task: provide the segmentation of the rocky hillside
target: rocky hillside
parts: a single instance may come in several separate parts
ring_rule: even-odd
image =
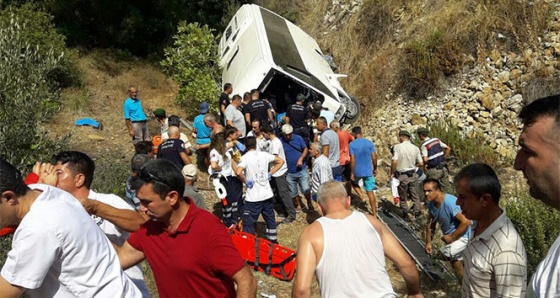
[[[516,139],[519,134],[520,124],[516,121],[518,113],[527,100],[532,100],[541,96],[560,93],[560,66],[558,59],[560,52],[560,4],[554,4],[555,9],[546,32],[539,33],[538,42],[531,44],[517,45],[515,52],[505,45],[514,41],[496,31],[494,49],[477,52],[477,58],[470,55],[465,58],[466,63],[457,74],[444,78],[443,88],[436,94],[421,99],[409,99],[390,83],[387,89],[364,90],[362,80],[375,79],[360,77],[364,71],[347,65],[357,65],[353,60],[370,59],[373,64],[387,47],[395,46],[399,49],[405,41],[402,37],[409,28],[401,27],[395,29],[385,45],[375,45],[376,52],[362,46],[360,50],[346,48],[344,52],[337,52],[333,41],[340,41],[340,34],[358,30],[347,26],[361,26],[368,21],[362,14],[363,0],[329,0],[327,4],[313,8],[314,13],[320,13],[324,22],[322,26],[314,27],[308,22],[302,22],[304,29],[314,32],[323,48],[334,52],[342,71],[349,74],[349,81],[342,83],[357,94],[372,94],[386,99],[380,103],[367,96],[360,96],[362,107],[368,112],[361,117],[357,124],[364,126],[366,131],[382,150],[398,142],[396,134],[400,128],[414,131],[418,127],[434,121],[442,120],[462,130],[466,138],[477,132],[484,134],[486,142],[502,159],[514,158]],[[393,21],[398,20],[405,14],[402,9],[392,10]],[[390,58],[385,58],[387,63],[378,72],[391,72]],[[417,15],[416,18],[428,20],[429,16]],[[360,86],[363,90],[355,90],[356,86]],[[347,38],[344,42],[352,42]]]

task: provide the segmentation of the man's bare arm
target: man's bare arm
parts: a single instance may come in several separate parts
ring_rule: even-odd
[[[180,152],[179,154],[181,159],[185,165],[190,164],[192,163],[190,158],[187,154],[186,152]]]
[[[307,156],[308,152],[308,148],[305,146],[302,152],[302,153],[298,159],[297,163],[297,167],[302,167],[304,159]]]
[[[271,175],[276,173],[282,166],[284,164],[284,160],[283,160],[277,156],[275,156],[274,165],[269,172]]]
[[[308,227],[303,231],[298,241],[297,260],[297,269],[294,284],[292,290],[292,297],[297,298],[303,297],[305,298],[311,296],[311,286],[314,275],[314,272],[318,262],[318,257],[317,257],[312,243],[313,237],[316,237],[316,230],[315,223],[321,225],[316,222]]]
[[[237,285],[237,298],[241,298],[256,297],[257,285],[256,281],[250,269],[246,266],[245,266],[235,274],[232,278]]]
[[[371,153],[372,162],[373,172],[373,176],[377,176],[377,167],[378,163],[377,158],[377,154],[374,152]]]
[[[458,226],[454,232],[448,235],[443,235],[442,240],[447,244],[451,243],[461,238],[467,230],[471,223],[471,221],[466,218],[462,213],[463,212],[459,212],[455,217],[459,222]]]
[[[355,165],[356,159],[355,161],[355,156],[356,155],[352,154],[350,156],[350,172],[351,180],[354,181],[354,171]]]
[[[390,176],[393,177],[397,167],[397,160],[392,160],[391,165],[391,169]]]
[[[416,298],[423,297],[420,286],[419,275],[416,267],[413,261],[393,235],[379,220],[370,215],[366,215],[374,227],[380,235],[383,245],[385,255],[396,265],[404,280],[407,288],[408,297],[414,297]]]
[[[121,267],[124,271],[125,270],[139,263],[146,258],[143,252],[136,249],[129,244],[126,240],[123,245],[119,247],[119,246],[114,243],[112,243],[117,253]]]
[[[448,145],[444,150],[444,158],[448,158],[451,152],[451,147]]]
[[[134,137],[134,130],[132,129],[132,125],[130,119],[125,119],[125,122],[130,136],[133,137]]]
[[[436,222],[433,218],[431,214],[428,214],[428,220],[426,226],[426,237],[425,241],[426,245],[425,246],[425,251],[429,254],[433,253],[432,252],[432,244],[433,234],[435,230],[436,226]]]
[[[7,281],[1,276],[0,277],[0,296],[3,298],[15,298],[19,297],[23,294],[26,289],[19,286],[13,285],[11,284]]]
[[[327,157],[329,157],[329,145],[322,145],[322,149],[323,153],[322,151],[323,155],[325,155]]]
[[[104,219],[109,221],[119,228],[129,232],[133,232],[139,229],[146,220],[141,214],[133,210],[121,209],[116,208],[107,204],[101,202],[97,200],[79,198],[80,203],[81,203],[89,214],[93,214],[98,216]]]

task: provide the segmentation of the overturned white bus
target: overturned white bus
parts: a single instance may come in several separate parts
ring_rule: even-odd
[[[324,107],[334,112],[336,118],[342,123],[354,123],[360,115],[360,106],[358,101],[346,93],[340,84],[338,78],[347,76],[334,73],[315,40],[301,29],[284,18],[264,8],[250,4],[242,6],[229,23],[220,41],[219,49],[220,53],[220,65],[223,69],[222,82],[232,83],[234,89],[233,94],[242,94],[256,88],[261,92],[263,98],[275,98],[277,113],[284,112],[288,105],[295,102],[295,98],[298,93],[304,94],[309,102],[321,101]]]

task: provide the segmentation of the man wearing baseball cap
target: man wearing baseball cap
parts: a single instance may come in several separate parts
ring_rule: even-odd
[[[196,145],[206,145],[210,144],[210,137],[211,129],[205,125],[204,120],[204,116],[208,113],[209,109],[209,104],[206,102],[201,103],[199,108],[200,114],[196,116],[193,122],[193,134],[196,135]],[[207,166],[204,161],[207,154],[207,148],[203,148],[201,149],[197,149],[197,166],[204,168]]]
[[[413,213],[416,218],[422,215],[420,198],[417,192],[416,182],[418,179],[418,175],[415,168],[422,166],[422,158],[419,148],[410,142],[411,133],[405,130],[401,130],[398,135],[399,135],[400,144],[394,146],[394,152],[392,157],[391,172],[391,178],[396,177],[399,181],[398,191],[400,199],[400,206],[406,219],[409,213],[411,213],[408,203],[409,198],[413,203]]]
[[[416,132],[422,143],[420,148],[427,178],[437,179],[440,183],[444,191],[451,191],[451,185],[449,179],[448,180],[449,173],[445,159],[448,157],[451,151],[451,147],[441,141],[437,138],[432,138],[428,137],[429,131],[423,127],[419,127]]]
[[[182,197],[190,197],[194,202],[196,206],[202,209],[208,210],[203,197],[195,187],[194,185],[198,178],[198,170],[194,164],[187,164],[182,169],[182,174],[184,178],[185,182],[185,189]]]

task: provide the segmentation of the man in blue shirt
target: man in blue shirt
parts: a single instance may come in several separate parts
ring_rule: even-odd
[[[441,239],[444,243],[440,250],[446,260],[450,261],[459,279],[463,278],[463,271],[462,256],[470,235],[471,227],[471,222],[462,214],[460,206],[456,205],[457,198],[455,196],[443,193],[441,184],[438,179],[429,178],[423,181],[423,188],[425,196],[428,202],[428,221],[426,227],[426,245],[425,249],[428,254],[432,254],[432,240],[437,224],[439,224],[443,235]]]
[[[372,213],[375,217],[377,208],[375,195],[373,191],[375,187],[375,177],[377,174],[377,157],[374,144],[369,140],[362,137],[362,130],[360,126],[357,126],[352,128],[352,135],[356,139],[349,144],[351,174],[351,180],[354,184],[358,184],[360,180],[362,180],[372,209]]]
[[[298,187],[305,196],[310,211],[314,210],[311,200],[309,174],[306,168],[306,157],[308,153],[308,149],[306,143],[302,137],[293,133],[293,127],[289,124],[284,124],[282,127],[282,131],[283,135],[281,139],[286,159],[288,170],[286,178],[291,192],[291,198],[296,198],[296,212],[302,212],[302,203],[298,195]]]
[[[204,120],[204,116],[208,113],[209,109],[209,104],[206,102],[201,103],[199,108],[200,114],[196,116],[193,122],[193,134],[195,134],[196,139],[196,143],[195,148],[197,148],[196,155],[197,153],[197,164],[201,170],[209,165],[209,161],[207,159],[207,154],[208,150],[207,146],[203,146],[203,148],[198,148],[202,145],[206,145],[210,143],[210,137],[211,129],[205,125]]]
[[[135,86],[132,85],[128,87],[129,97],[125,101],[123,106],[125,122],[130,136],[132,137],[133,145],[141,141],[151,141],[151,139],[147,125],[147,118],[143,110],[140,99],[137,96],[139,92]]]

